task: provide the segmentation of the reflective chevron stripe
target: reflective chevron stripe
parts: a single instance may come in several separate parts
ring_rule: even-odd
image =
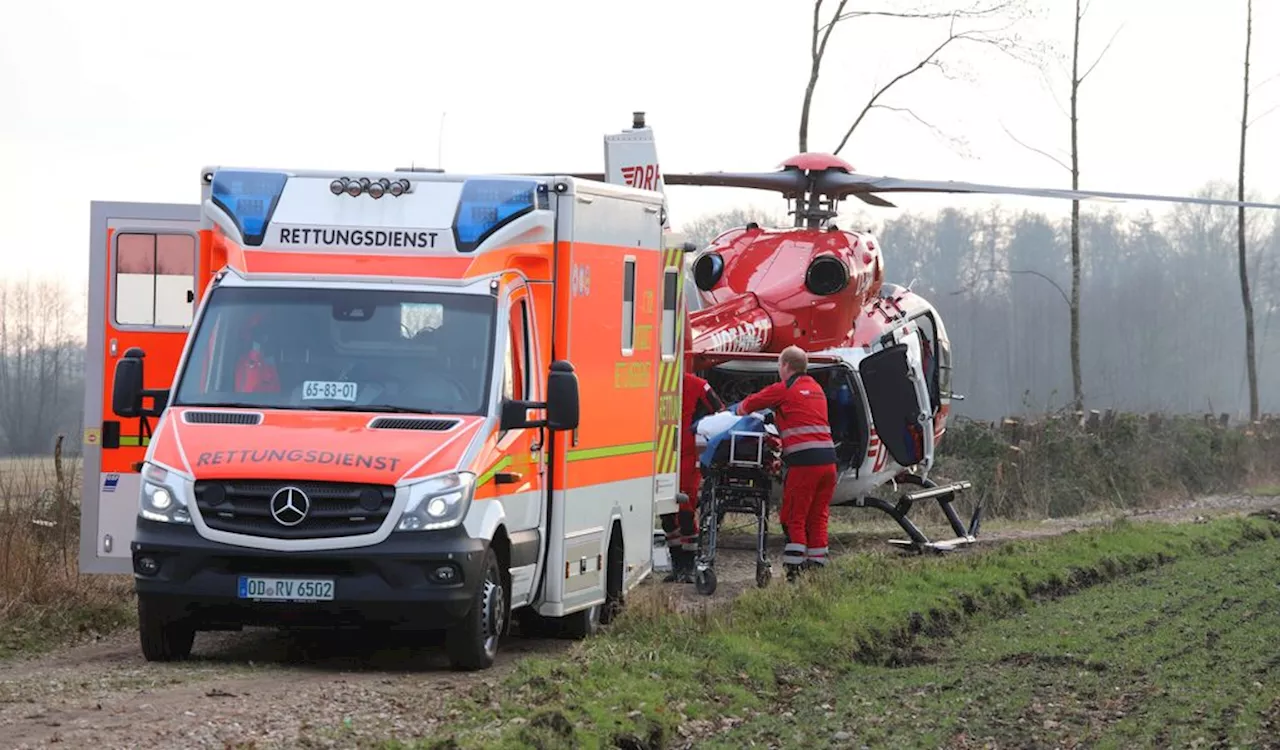
[[[658,424],[657,451],[655,462],[655,475],[673,474],[679,470],[681,397],[684,345],[684,271],[682,250],[677,247],[663,249],[663,270],[673,267],[677,269],[676,300],[675,358],[671,361],[660,360],[658,368],[659,403],[675,403],[675,408],[662,415]]]

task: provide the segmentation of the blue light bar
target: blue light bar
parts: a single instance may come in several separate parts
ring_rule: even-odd
[[[471,252],[494,232],[511,221],[534,210],[536,203],[537,180],[490,179],[483,178],[467,180],[464,185],[453,225],[453,232],[457,250],[461,252]]]
[[[228,171],[218,170],[213,176],[211,190],[212,202],[226,212],[242,235],[246,246],[261,246],[268,224],[288,179],[288,174],[273,172],[243,171]]]

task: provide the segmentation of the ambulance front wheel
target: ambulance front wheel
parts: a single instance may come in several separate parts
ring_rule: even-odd
[[[139,596],[137,603],[140,642],[144,657],[149,662],[162,662],[188,659],[192,649],[195,632],[194,627],[183,620],[172,618],[162,607],[158,606],[145,596]]]
[[[481,568],[484,577],[473,594],[471,606],[464,618],[446,632],[446,650],[453,669],[471,671],[490,668],[495,661],[499,644],[505,634],[508,617],[509,596],[501,574],[497,555],[492,548],[487,548]]]

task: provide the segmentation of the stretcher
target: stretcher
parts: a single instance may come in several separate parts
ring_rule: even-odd
[[[739,417],[735,416],[736,403],[724,411],[704,417],[694,424],[697,445],[701,450],[699,461],[702,478],[697,507],[699,531],[697,556],[695,564],[695,586],[700,595],[712,595],[716,588],[715,561],[719,526],[727,512],[751,514],[756,519],[757,535],[756,584],[760,587],[767,586],[773,574],[768,554],[768,520],[772,490],[781,473],[781,440],[770,409]]]

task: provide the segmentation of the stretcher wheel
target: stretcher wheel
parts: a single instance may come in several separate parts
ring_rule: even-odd
[[[766,563],[757,563],[756,570],[756,583],[759,588],[763,588],[767,587],[771,579],[771,567]]]
[[[714,569],[709,568],[698,571],[695,577],[695,586],[699,594],[710,596],[715,592],[717,584],[716,575]]]

